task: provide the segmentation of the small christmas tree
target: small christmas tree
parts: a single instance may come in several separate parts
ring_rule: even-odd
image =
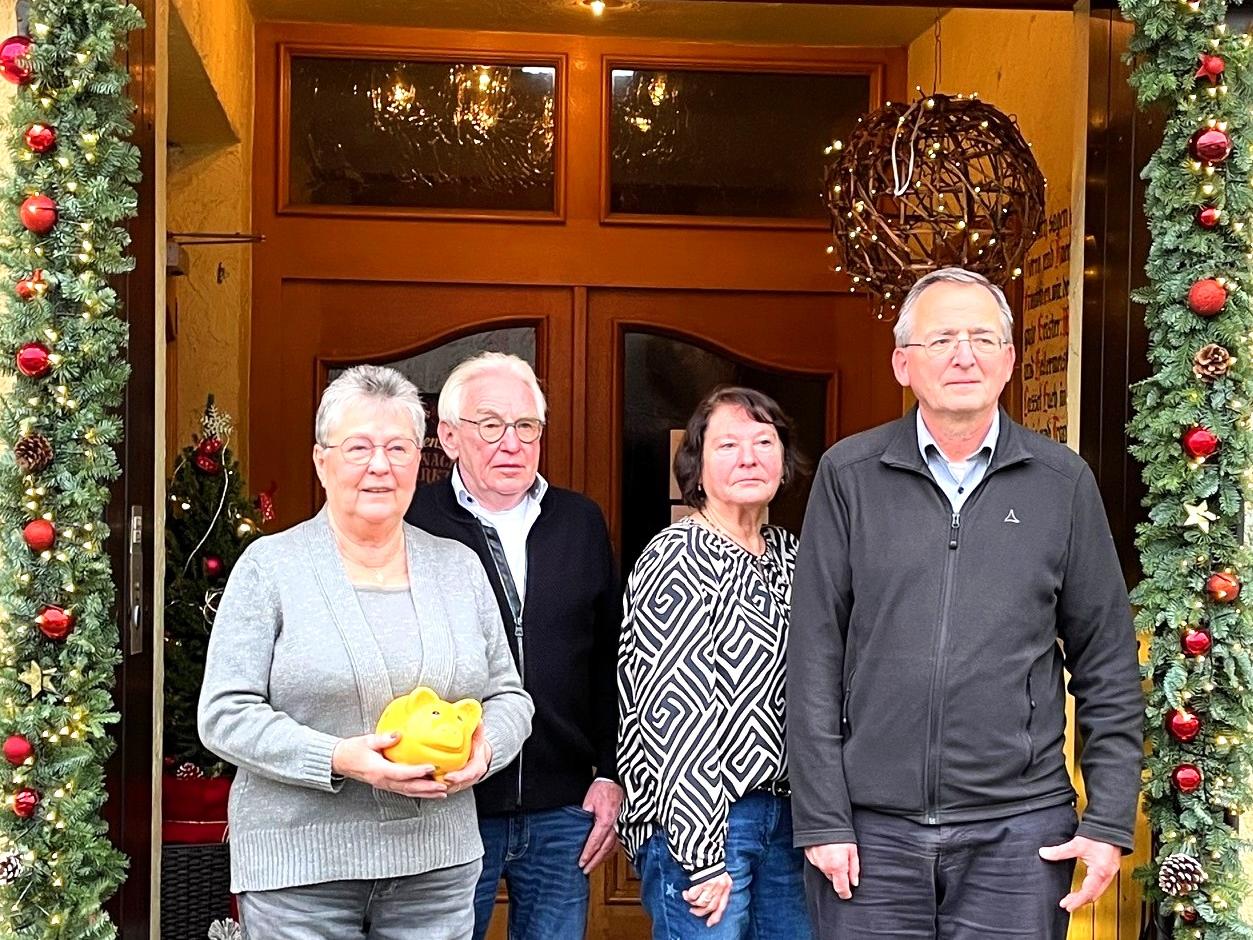
[[[264,492],[254,504],[246,500],[244,483],[238,462],[229,447],[232,424],[230,417],[217,409],[210,394],[201,420],[202,432],[183,450],[170,481],[166,533],[165,698],[164,742],[166,762],[182,776],[215,776],[224,773],[227,767],[201,744],[196,727],[196,714],[210,634],[218,602],[229,573],[245,547],[262,533],[258,523],[272,518],[272,495]]]

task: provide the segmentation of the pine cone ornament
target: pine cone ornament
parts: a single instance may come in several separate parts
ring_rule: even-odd
[[[1185,853],[1174,853],[1166,858],[1161,864],[1158,877],[1158,884],[1162,891],[1171,896],[1182,896],[1190,893],[1207,880],[1207,875],[1198,859]]]
[[[1226,374],[1234,360],[1229,351],[1217,343],[1210,343],[1200,349],[1194,356],[1193,365],[1194,374],[1199,378],[1205,381],[1212,381]]]
[[[204,777],[204,773],[198,766],[191,762],[184,762],[175,770],[175,776],[180,779],[200,779]]]
[[[13,883],[23,874],[24,868],[21,858],[17,853],[10,852],[0,855],[0,885],[8,885]]]
[[[225,440],[231,433],[233,429],[233,421],[229,414],[218,410],[214,402],[214,398],[211,394],[208,398],[201,422],[202,429],[206,437]]]
[[[53,447],[46,437],[36,434],[23,437],[14,445],[14,453],[18,466],[26,473],[36,473],[45,470],[53,461]]]

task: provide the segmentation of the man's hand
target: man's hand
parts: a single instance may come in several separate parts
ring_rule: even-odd
[[[835,843],[805,847],[806,859],[829,880],[840,899],[849,900],[852,896],[852,889],[858,886],[860,873],[858,850],[856,843]]]
[[[486,739],[481,721],[472,735],[470,759],[462,769],[445,774],[443,779],[447,785],[449,794],[471,787],[486,775],[491,759],[491,748]]]
[[[583,809],[594,814],[594,823],[580,855],[578,863],[584,874],[589,874],[613,852],[617,844],[615,832],[615,822],[624,798],[624,791],[617,783],[607,780],[596,780],[590,785],[582,805]]]
[[[380,753],[399,741],[400,734],[392,732],[384,735],[371,734],[342,738],[336,745],[332,754],[332,772],[364,782],[376,788],[392,791],[406,796],[422,798],[444,798],[448,792],[445,784],[434,779],[434,767],[430,765],[412,765],[392,762]]]
[[[712,927],[718,924],[726,909],[732,889],[732,880],[730,874],[724,873],[687,889],[682,892],[683,899],[689,903],[692,916],[707,918],[707,926]]]
[[[1039,856],[1048,861],[1059,861],[1072,858],[1082,860],[1086,870],[1084,879],[1078,890],[1070,892],[1060,902],[1060,906],[1068,912],[1072,913],[1079,908],[1098,899],[1108,887],[1120,869],[1121,849],[1116,846],[1078,836],[1063,844],[1039,849]]]

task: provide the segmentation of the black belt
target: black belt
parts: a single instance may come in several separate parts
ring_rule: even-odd
[[[753,788],[751,792],[755,792],[766,793],[770,795],[783,798],[787,798],[791,796],[791,792],[790,783],[786,780],[777,780],[761,784]]]

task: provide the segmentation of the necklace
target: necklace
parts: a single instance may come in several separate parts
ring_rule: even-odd
[[[699,514],[715,531],[750,555],[754,560],[761,561],[765,553],[764,542],[761,551],[755,551],[738,538],[719,522],[709,509],[706,507],[699,510]],[[760,529],[757,535],[760,539]]]

